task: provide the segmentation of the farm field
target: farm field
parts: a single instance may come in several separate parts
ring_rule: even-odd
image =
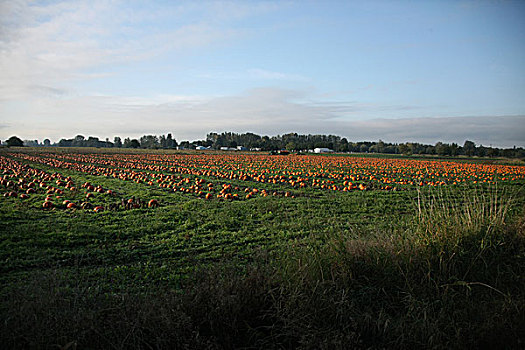
[[[492,160],[419,159],[336,155],[295,155],[279,156],[251,153],[39,148],[0,149],[0,275],[2,298],[2,342],[10,347],[33,348],[64,346],[83,348],[349,348],[467,348],[471,347],[516,348],[524,347],[525,313],[525,167]]]

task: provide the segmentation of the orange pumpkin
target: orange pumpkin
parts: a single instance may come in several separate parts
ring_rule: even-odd
[[[157,200],[153,199],[151,199],[148,203],[148,207],[151,208],[155,208],[159,206],[159,204]]]

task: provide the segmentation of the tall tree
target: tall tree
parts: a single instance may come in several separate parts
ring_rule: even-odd
[[[474,142],[467,140],[466,140],[463,147],[463,153],[468,156],[472,156],[474,155],[476,150],[476,146]]]
[[[78,135],[72,140],[71,145],[74,147],[84,147],[85,145],[85,137],[82,135]]]
[[[172,134],[170,133],[168,133],[166,139],[166,148],[167,148],[171,149],[176,147],[177,145],[177,141],[172,138]]]
[[[7,146],[10,147],[21,147],[24,145],[22,140],[16,136],[11,136],[6,142]]]
[[[158,148],[160,146],[158,137],[154,135],[145,135],[140,138],[140,147],[143,148],[153,149]]]
[[[122,146],[122,142],[120,137],[116,136],[114,138],[114,147],[121,148]]]
[[[132,139],[129,143],[129,147],[132,148],[139,148],[141,146],[139,141],[136,139]]]

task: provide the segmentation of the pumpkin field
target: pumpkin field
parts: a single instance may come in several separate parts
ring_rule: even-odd
[[[519,348],[524,346],[525,322],[525,165],[503,159],[435,158],[303,154],[277,155],[243,152],[98,149],[97,148],[0,148],[0,220],[1,342],[11,347],[30,348],[297,348]]]

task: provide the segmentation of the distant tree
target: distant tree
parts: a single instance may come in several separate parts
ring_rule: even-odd
[[[160,144],[159,143],[159,139],[157,136],[153,135],[145,135],[140,138],[140,147],[143,148],[154,149],[159,148]]]
[[[85,141],[85,137],[82,135],[79,135],[75,136],[71,143],[71,146],[76,147],[82,147],[86,146]]]
[[[487,156],[492,157],[496,157],[500,155],[500,150],[498,148],[494,148],[490,147],[487,151]]]
[[[93,137],[91,136],[87,138],[89,139],[85,141],[83,145],[87,147],[100,147],[100,141],[98,137]]]
[[[141,146],[140,142],[136,139],[132,139],[129,143],[129,147],[132,148],[139,148]]]
[[[218,143],[219,136],[217,133],[213,132],[206,134],[206,141],[211,142],[214,148],[220,148],[220,146]]]
[[[385,149],[385,145],[384,141],[380,140],[379,140],[377,144],[375,146],[377,154],[378,153],[384,153]]]
[[[16,136],[11,136],[6,142],[7,146],[10,147],[21,147],[24,145],[22,140]]]
[[[407,154],[408,152],[408,147],[403,143],[404,144],[399,144],[397,147],[397,153],[402,154]]]
[[[442,143],[443,142],[437,142],[435,146],[434,147],[436,153],[441,156],[450,155],[451,155],[451,149],[450,145]]]
[[[172,134],[168,132],[165,143],[166,142],[165,146],[170,149],[175,148],[177,146],[177,142],[172,138]]]
[[[190,147],[190,142],[188,141],[183,141],[178,145],[184,149],[189,149]]]
[[[71,147],[72,145],[72,140],[62,139],[58,142],[58,147]]]
[[[467,140],[466,140],[463,147],[463,153],[469,157],[475,155],[476,150],[476,146],[474,142]]]
[[[424,145],[424,154],[429,154],[433,155],[436,154],[436,151],[434,146],[430,145],[426,145],[425,147]]]
[[[121,148],[122,146],[122,142],[120,137],[116,136],[115,138],[114,136],[114,147]]]
[[[337,146],[337,151],[342,152],[348,152],[349,150],[349,144],[347,139],[346,138],[342,138],[339,143],[338,148]]]
[[[383,153],[392,154],[396,154],[397,152],[397,145],[394,145],[390,144],[384,147]]]
[[[291,151],[295,151],[297,148],[295,142],[291,141],[289,142],[285,145],[285,149]]]
[[[24,140],[23,142],[24,146],[31,147],[38,147],[39,145],[39,144],[38,140]]]
[[[459,147],[456,143],[452,143],[450,146],[450,155],[455,156],[457,156],[459,151]]]
[[[369,149],[369,146],[364,143],[362,144],[361,144],[359,148],[359,152],[363,153],[367,153]]]
[[[43,143],[44,147],[50,147],[51,145],[51,141],[48,139],[44,139]]]
[[[480,157],[484,157],[486,156],[488,152],[486,151],[489,150],[485,147],[481,145],[477,148],[476,154]]]

